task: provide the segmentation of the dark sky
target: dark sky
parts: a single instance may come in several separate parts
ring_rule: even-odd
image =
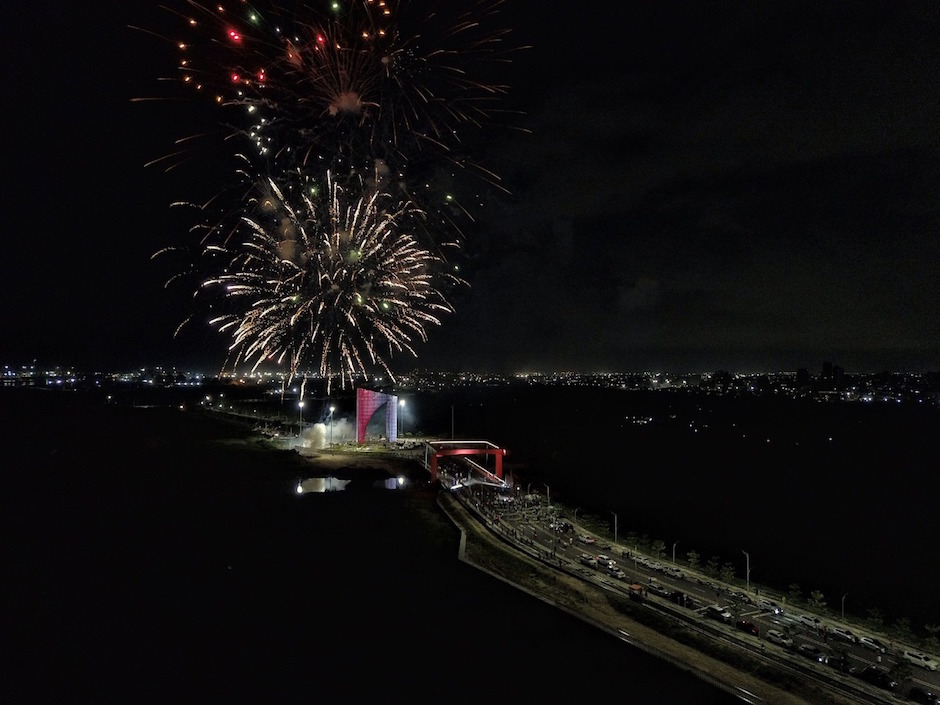
[[[506,108],[523,111],[525,132],[508,130],[492,135],[482,165],[500,174],[511,194],[487,206],[469,247],[468,288],[451,296],[455,309],[412,356],[394,357],[393,369],[467,369],[477,371],[767,371],[818,368],[827,359],[853,372],[940,369],[940,208],[940,6],[934,2],[637,2],[570,4],[509,0],[501,17],[519,44],[532,44],[506,68]],[[174,330],[188,312],[190,292],[163,288],[168,272],[151,254],[184,238],[189,223],[168,205],[205,185],[211,170],[145,168],[144,164],[173,150],[173,141],[214,121],[206,105],[176,101],[132,103],[133,98],[166,94],[156,79],[171,74],[175,56],[167,44],[132,28],[165,26],[165,12],[147,3],[113,1],[60,9],[25,2],[6,9],[2,28],[6,217],[0,281],[6,304],[0,315],[0,364],[62,362],[109,369],[172,363],[217,371],[225,344],[211,329],[192,329],[174,340]]]

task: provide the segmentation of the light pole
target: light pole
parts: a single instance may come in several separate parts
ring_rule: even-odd
[[[576,524],[577,520],[577,514],[580,509],[580,507],[578,507],[574,509],[574,521]]]
[[[841,602],[841,617],[844,622],[845,609],[844,611],[845,599],[848,593],[842,595]]]
[[[331,405],[329,408],[330,414],[330,430],[329,445],[331,449],[332,447],[333,423],[333,419],[335,408],[336,407]]]
[[[298,438],[302,437],[302,428],[303,418],[302,414],[303,414],[304,401],[298,401],[299,413],[299,425]]]
[[[673,543],[672,548],[672,561],[675,566],[676,563],[676,546],[677,546],[679,542],[677,541]]]
[[[749,578],[750,572],[749,557],[749,553],[743,550],[741,552],[745,555],[746,559],[746,592],[749,592]]]
[[[546,487],[547,493],[547,504],[549,508],[551,505],[550,492],[550,488],[548,484],[546,483],[541,483]]]
[[[405,406],[405,401],[400,399],[399,404],[400,409],[399,418],[399,426],[402,431],[402,435],[404,435],[403,417]]]
[[[618,516],[616,512],[610,511],[610,512],[614,517],[614,544],[616,544],[618,539]]]

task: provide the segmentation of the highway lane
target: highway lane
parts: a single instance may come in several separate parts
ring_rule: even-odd
[[[496,501],[496,492],[479,488],[479,506],[501,526],[501,530],[531,549],[538,551],[542,558],[595,583],[627,594],[630,583],[641,584],[651,604],[668,605],[671,610],[688,613],[713,636],[724,638],[769,658],[788,663],[802,673],[840,682],[848,689],[868,693],[872,698],[885,697],[891,692],[903,697],[913,684],[935,692],[940,691],[940,675],[911,664],[912,678],[891,691],[864,682],[858,675],[867,666],[889,671],[901,657],[889,640],[882,638],[890,646],[883,654],[836,636],[830,629],[837,627],[849,628],[857,635],[863,634],[858,629],[832,622],[820,616],[826,629],[812,629],[797,620],[802,611],[791,614],[782,597],[744,593],[741,589],[682,567],[683,576],[663,572],[672,563],[588,534],[570,518],[557,518],[541,504],[530,506]],[[621,579],[612,576],[600,565],[585,566],[581,560],[582,554],[607,556],[624,572]],[[800,655],[799,647],[804,644],[816,645],[829,659],[825,664]],[[766,641],[766,632],[772,628],[792,637],[793,645],[788,648]],[[729,624],[706,617],[706,607],[717,604],[730,614]],[[776,614],[757,605],[759,597],[774,600],[784,611]],[[683,610],[676,605],[672,596],[678,592],[691,598],[691,606]],[[736,623],[744,619],[756,625],[759,634],[753,635],[738,628]],[[570,526],[568,531],[558,529],[558,524]]]

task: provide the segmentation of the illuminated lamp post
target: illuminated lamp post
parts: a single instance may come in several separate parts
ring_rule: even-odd
[[[333,420],[335,408],[336,407],[331,405],[329,409],[330,413],[330,433],[329,442],[330,448],[332,448],[333,440],[332,438],[333,434]]]
[[[299,439],[302,435],[303,413],[304,401],[298,401],[299,415],[299,424],[298,437]]]
[[[405,400],[400,400],[399,403],[400,410],[399,419],[399,425],[401,429],[402,436],[404,436],[404,430],[403,417],[405,406]]]

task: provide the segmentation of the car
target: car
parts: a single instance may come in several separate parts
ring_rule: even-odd
[[[613,563],[612,559],[608,555],[604,554],[599,554],[595,556],[598,566],[606,568]]]
[[[938,662],[934,659],[926,654],[914,650],[906,649],[901,651],[901,656],[911,664],[924,668],[930,671],[938,671]]]
[[[580,562],[585,565],[592,567],[596,567],[597,563],[596,559],[592,556],[586,553],[582,553],[579,557]]]
[[[675,579],[685,579],[686,575],[684,571],[675,567],[671,566],[665,566],[664,572],[671,577]]]
[[[615,565],[611,565],[606,569],[609,575],[620,580],[626,580],[626,573]]]
[[[827,665],[828,665],[838,671],[849,674],[856,674],[857,668],[849,662],[847,654],[841,653],[842,654],[832,655],[828,658]]]
[[[834,627],[830,629],[830,634],[850,643],[858,643],[859,638],[849,629],[841,627]]]
[[[648,567],[654,570],[659,571],[663,571],[665,567],[663,564],[657,561],[651,561],[648,563]]]
[[[887,672],[874,666],[866,666],[858,675],[861,679],[869,683],[885,689],[891,690],[896,689],[898,685],[897,681],[893,680]]]
[[[886,644],[880,640],[871,636],[864,635],[860,636],[858,641],[859,645],[870,650],[883,654],[887,652],[888,648]]]
[[[647,586],[647,590],[661,597],[667,598],[671,596],[672,591],[667,588],[661,584],[657,582],[650,582]]]
[[[823,629],[824,623],[817,617],[803,614],[799,616],[798,620],[800,624],[815,630]]]
[[[757,606],[762,610],[770,612],[776,615],[783,613],[783,608],[776,602],[767,598],[759,598],[757,601]]]
[[[781,631],[776,629],[771,629],[766,632],[766,638],[771,642],[787,648],[792,648],[794,643],[792,638],[791,638]]]
[[[741,619],[735,623],[736,628],[740,630],[758,637],[760,636],[760,631],[758,626],[752,621]]]
[[[755,603],[751,597],[745,593],[737,591],[733,591],[728,595],[733,599],[739,602],[750,605],[754,605]]]
[[[731,623],[733,618],[731,614],[727,609],[716,604],[717,605],[710,605],[706,608],[705,615],[718,620],[727,624]]]
[[[926,705],[940,705],[940,696],[933,692],[919,686],[913,686],[908,693],[908,698],[912,701]]]
[[[596,539],[590,536],[586,535],[581,535],[578,537],[578,541],[585,544],[592,544],[596,543]]]
[[[803,643],[797,649],[798,653],[817,662],[826,664],[828,661],[828,655],[816,646],[816,645],[808,643]]]

